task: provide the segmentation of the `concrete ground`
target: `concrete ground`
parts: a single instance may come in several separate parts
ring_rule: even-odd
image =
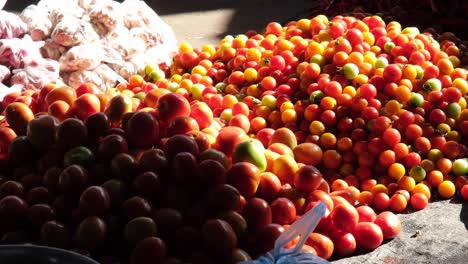
[[[208,0],[188,1],[150,0],[146,2],[174,29],[179,43],[186,41],[190,43],[195,47],[200,47],[204,44],[217,44],[222,37],[228,34],[235,35],[251,29],[261,31],[270,21],[284,22],[304,16],[309,8],[315,5],[317,1],[307,0],[291,0],[287,1],[263,0]],[[332,261],[337,264],[364,263],[378,263],[395,264],[418,263],[437,264],[441,263],[459,264],[468,263],[468,204],[450,201],[440,201],[432,203],[425,210],[400,215],[402,222],[402,233],[395,239],[385,244],[372,252],[349,258]],[[26,5],[38,1],[10,0],[6,6],[5,10],[22,10]]]

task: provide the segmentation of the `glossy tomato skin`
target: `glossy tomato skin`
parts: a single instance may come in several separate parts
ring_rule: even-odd
[[[129,139],[129,143],[136,147],[143,148],[148,148],[153,146],[157,144],[159,140],[160,132],[160,128],[158,120],[151,114],[147,112],[137,112],[131,116],[126,126],[127,138]]]
[[[26,135],[28,122],[34,118],[34,115],[32,111],[28,106],[23,103],[19,102],[13,102],[5,108],[5,118],[9,126],[14,130],[17,135]]]
[[[356,208],[356,209],[359,215],[359,222],[374,222],[374,221],[376,217],[377,216],[375,212],[371,207],[366,205],[363,205]]]
[[[86,118],[94,114],[99,112],[101,109],[101,103],[98,97],[95,95],[91,93],[85,93],[77,98],[73,103],[72,108],[73,113],[80,119],[84,121]]]
[[[167,93],[160,97],[158,101],[157,110],[158,116],[163,126],[167,126],[176,118],[180,116],[189,116],[191,111],[190,105],[187,99],[180,95],[176,93]]]
[[[401,227],[401,223],[398,217],[394,214],[391,212],[387,211],[379,214],[374,221],[374,223],[380,227],[383,233],[383,238],[386,239],[390,239],[394,238],[400,233]]]
[[[334,253],[338,255],[339,256],[344,257],[351,256],[356,250],[356,241],[354,237],[351,233],[341,232],[338,233],[333,235],[332,240],[334,244]]]
[[[374,223],[365,222],[358,223],[352,233],[356,240],[356,247],[366,251],[375,249],[382,244],[383,240],[383,233],[380,227]]]
[[[313,232],[309,236],[305,244],[314,248],[317,253],[317,257],[318,256],[325,259],[329,259],[333,253],[334,249],[334,245],[332,241],[329,237],[322,234]]]
[[[279,194],[281,190],[282,185],[278,177],[274,174],[270,172],[264,172],[260,174],[260,180],[258,188],[256,194],[257,197],[264,199],[269,202],[273,201]]]
[[[268,203],[264,200],[259,198],[254,197],[247,200],[246,204],[242,211],[242,215],[245,219],[249,228],[253,230],[258,230],[262,227],[272,223],[272,213],[271,208]]]
[[[0,152],[7,152],[9,147],[9,146],[13,140],[17,136],[15,132],[12,128],[6,127],[0,127]]]
[[[274,248],[274,244],[277,239],[285,230],[285,229],[282,225],[273,223],[274,224],[269,224],[264,226],[259,230],[255,236],[256,246],[256,250],[254,251],[258,254],[264,254]]]
[[[296,220],[296,208],[293,202],[287,198],[281,197],[273,201],[270,206],[271,206],[272,212],[272,221],[275,223],[282,225],[294,223],[292,222]]]
[[[319,170],[313,166],[311,165],[306,165],[302,167],[296,172],[294,179],[295,186],[300,190],[309,193],[316,190],[320,185],[322,183],[323,177]]]
[[[261,176],[258,168],[253,164],[249,162],[238,162],[233,164],[231,168],[227,171],[227,182],[232,185],[238,189],[241,195],[247,198],[254,196],[257,191]]]
[[[229,157],[232,157],[236,145],[248,139],[248,137],[244,130],[238,127],[225,127],[220,130],[215,143],[214,148],[220,151],[221,151]]]
[[[197,103],[191,105],[191,109],[190,116],[191,117],[195,119],[198,125],[200,130],[210,126],[213,121],[213,113],[209,106],[204,102],[195,102]]]

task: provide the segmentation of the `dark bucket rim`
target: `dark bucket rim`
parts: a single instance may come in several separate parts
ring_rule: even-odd
[[[67,250],[59,248],[30,244],[23,244],[19,245],[15,244],[8,244],[4,245],[0,245],[0,257],[2,254],[6,250],[22,250],[41,251],[45,251],[55,255],[55,257],[60,257],[67,256],[83,262],[82,264],[99,264],[98,262],[91,258],[70,250]]]

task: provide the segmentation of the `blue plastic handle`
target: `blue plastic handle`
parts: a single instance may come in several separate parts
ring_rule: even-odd
[[[252,261],[241,262],[241,264],[328,264],[330,263],[326,260],[301,250],[308,237],[316,227],[326,211],[326,207],[324,203],[320,201],[320,202],[293,224],[275,241],[275,246],[273,250],[267,253],[256,260]],[[293,248],[289,250],[283,247],[298,236],[300,237],[300,242]]]

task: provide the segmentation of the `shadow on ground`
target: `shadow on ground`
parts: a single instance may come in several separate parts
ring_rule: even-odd
[[[298,18],[307,16],[308,10],[316,4],[317,0],[291,0],[287,1],[277,0],[209,0],[187,1],[150,0],[146,2],[160,15],[168,15],[176,13],[211,11],[221,9],[233,9],[234,13],[227,24],[225,31],[219,34],[220,38],[228,34],[244,33],[249,30],[254,30],[261,31],[269,22],[274,21],[284,23]]]
[[[460,219],[464,224],[466,229],[468,230],[468,203],[466,202],[465,201],[462,205],[461,211],[460,214]]]
[[[232,9],[234,13],[231,17],[226,17],[224,22],[227,25],[224,31],[217,36],[220,38],[228,34],[235,34],[244,33],[251,29],[259,31],[263,29],[268,22],[275,21],[282,23],[301,17],[305,17],[310,9],[319,1],[315,0],[291,0],[287,1],[281,0],[238,0],[234,1],[230,0],[199,0],[195,1],[189,0],[145,0],[146,3],[161,16],[197,12],[212,11],[222,9]],[[40,1],[16,0],[8,0],[4,10],[19,12],[29,5],[38,3]],[[187,21],[188,24],[197,25],[197,21]],[[219,21],[213,21],[214,24]],[[122,3],[122,0],[117,1]]]

